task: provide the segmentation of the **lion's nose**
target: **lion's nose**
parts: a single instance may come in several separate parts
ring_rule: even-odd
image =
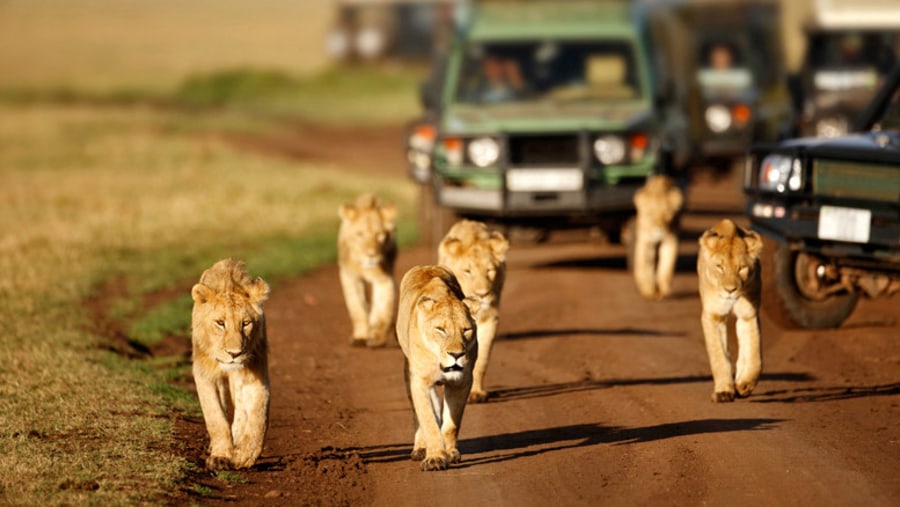
[[[226,350],[226,351],[232,358],[236,358],[242,354],[244,352],[241,350],[235,350],[231,349],[233,350]]]
[[[465,352],[449,352],[448,350],[448,355],[449,355],[455,359],[453,360],[457,360],[465,355]]]

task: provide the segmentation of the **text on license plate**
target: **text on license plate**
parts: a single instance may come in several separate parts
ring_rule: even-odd
[[[818,238],[823,239],[861,243],[867,243],[870,238],[871,210],[829,206],[822,206],[820,209],[818,227]]]
[[[583,189],[583,172],[579,169],[509,169],[506,174],[506,182],[508,190],[513,191],[577,191]]]

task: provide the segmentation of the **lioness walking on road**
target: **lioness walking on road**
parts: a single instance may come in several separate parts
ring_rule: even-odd
[[[730,219],[724,219],[701,236],[697,267],[699,279],[699,289],[702,306],[701,322],[714,382],[713,402],[732,402],[735,396],[744,397],[749,396],[757,383],[761,372],[761,354],[758,310],[760,304],[761,282],[759,259],[763,241],[756,232],[737,227]],[[736,333],[739,350],[734,374],[727,346],[727,316],[733,312],[736,317]]]
[[[472,373],[478,352],[475,321],[471,318],[470,307],[474,302],[466,299],[452,272],[441,266],[417,266],[407,272],[401,282],[396,330],[399,343],[405,357],[405,378],[408,395],[414,412],[415,438],[411,459],[421,460],[422,471],[445,470],[449,465],[460,461],[460,454],[457,448],[457,438],[472,382]],[[443,384],[443,400],[435,388]]]
[[[633,200],[636,208],[635,241],[633,265],[633,273],[639,293],[647,299],[662,299],[670,294],[677,256],[678,242],[675,220],[682,207],[683,195],[670,176],[662,175],[655,175],[648,178],[644,186],[635,193]]]
[[[352,325],[351,345],[356,346],[381,347],[385,345],[394,321],[396,290],[394,275],[394,266],[397,254],[396,235],[397,208],[392,204],[381,205],[375,196],[367,193],[359,196],[354,204],[342,204],[338,211],[341,221],[338,237],[338,255],[339,275],[346,305]]]

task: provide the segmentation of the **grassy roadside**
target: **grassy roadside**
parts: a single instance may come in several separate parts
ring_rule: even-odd
[[[404,179],[347,177],[337,168],[298,164],[239,153],[205,133],[213,129],[277,129],[263,118],[232,112],[196,115],[132,105],[113,107],[47,104],[39,100],[26,105],[0,104],[0,265],[0,345],[7,356],[0,369],[0,503],[34,505],[155,503],[179,484],[189,464],[170,451],[173,414],[196,411],[194,400],[170,389],[167,380],[173,373],[164,360],[134,362],[104,349],[105,337],[94,334],[83,302],[100,287],[115,282],[122,292],[111,304],[118,317],[131,323],[128,334],[151,343],[162,332],[178,334],[189,320],[189,299],[181,298],[147,310],[140,303],[145,295],[189,286],[203,269],[224,256],[246,258],[250,271],[268,278],[277,289],[277,280],[334,258],[337,205],[369,189],[400,205],[403,216],[412,217],[413,189]],[[399,228],[408,241],[415,233],[409,220]]]

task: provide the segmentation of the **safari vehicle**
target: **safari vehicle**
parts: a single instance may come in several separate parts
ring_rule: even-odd
[[[699,164],[729,170],[735,161],[743,159],[752,142],[775,141],[788,135],[793,124],[790,92],[786,84],[780,29],[780,4],[765,0],[744,0],[729,2],[702,0],[663,1],[649,0],[640,3],[640,23],[654,50],[658,89],[657,98],[663,125],[662,138],[676,168],[683,169]]]
[[[798,104],[800,108],[797,130],[802,136],[834,137],[846,134],[851,124],[870,101],[878,86],[897,59],[896,53],[900,48],[900,3],[856,0],[841,2],[832,0],[816,2],[813,18],[806,25],[807,48],[802,68],[795,84]]]
[[[429,58],[434,47],[447,39],[452,28],[453,8],[457,0],[337,0],[336,5],[336,19],[326,38],[326,49],[330,56],[340,61],[372,61],[391,57],[412,60]]]
[[[632,194],[656,166],[658,146],[647,48],[633,25],[627,1],[495,1],[474,2],[462,15],[456,37],[445,57],[435,65],[434,79],[423,90],[423,101],[431,114],[413,128],[409,141],[412,173],[439,207],[457,216],[465,216],[505,226],[519,226],[546,231],[574,227],[600,226],[615,239],[629,216],[633,214]]]
[[[852,312],[861,294],[872,297],[890,295],[900,290],[900,66],[896,66],[886,78],[885,84],[859,118],[854,134],[830,139],[809,137],[790,140],[774,145],[754,147],[745,175],[745,191],[748,197],[746,210],[753,227],[768,238],[763,268],[765,275],[763,307],[780,323],[789,327],[822,328],[839,326]]]

